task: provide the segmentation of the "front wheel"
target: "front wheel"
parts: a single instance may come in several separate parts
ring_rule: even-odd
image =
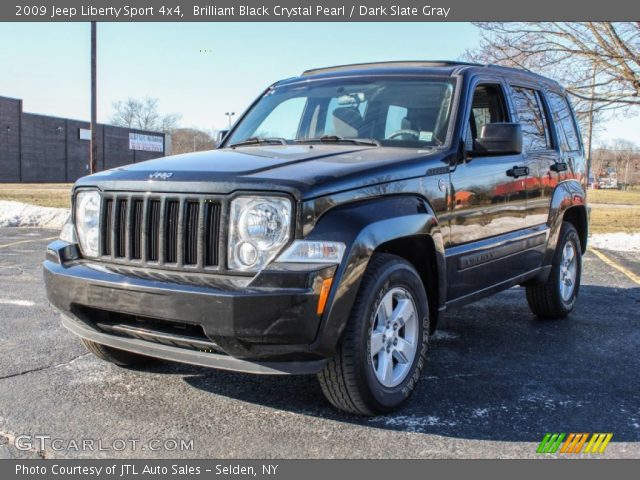
[[[324,394],[335,407],[349,413],[369,416],[393,411],[408,399],[415,387],[425,362],[428,343],[429,321],[428,299],[420,277],[413,266],[400,257],[387,254],[375,254],[364,275],[341,343],[337,352],[318,376]]]
[[[564,318],[571,312],[575,305],[579,291],[581,276],[581,249],[579,236],[574,226],[568,222],[563,222],[553,260],[551,271],[546,283],[526,286],[526,294],[528,303],[531,310],[538,317],[544,319],[557,319]]]
[[[121,367],[136,367],[151,363],[154,359],[150,357],[118,349],[81,338],[81,340],[87,350],[95,356],[101,359],[109,362]]]

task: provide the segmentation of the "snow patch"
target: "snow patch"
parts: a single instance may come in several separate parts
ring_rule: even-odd
[[[397,415],[399,416],[387,417],[378,417],[370,420],[370,424],[383,424],[388,427],[395,428],[399,428],[408,431],[420,431],[427,427],[437,426],[442,427],[452,427],[456,425],[456,422],[450,420],[442,419],[436,416]]]
[[[57,229],[61,229],[69,215],[69,209],[48,207],[37,206],[14,201],[8,201],[0,200],[0,227],[39,227]]]
[[[640,252],[640,233],[630,233],[616,232],[618,233],[593,234],[589,239],[589,245],[598,248],[617,251],[630,252]]]
[[[489,409],[485,408],[477,408],[472,411],[472,417],[476,418],[480,418],[487,417],[489,413]]]
[[[33,306],[36,304],[32,301],[24,300],[22,300],[0,299],[0,305],[11,305],[27,307]]]
[[[459,338],[459,334],[456,333],[451,331],[443,330],[436,330],[432,337],[433,340],[444,340],[442,341],[451,340],[456,340]]]

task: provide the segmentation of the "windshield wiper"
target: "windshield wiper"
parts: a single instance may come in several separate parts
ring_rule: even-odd
[[[381,146],[380,142],[374,139],[364,138],[352,138],[344,137],[336,135],[325,135],[318,138],[314,138],[298,139],[294,141],[297,143],[310,143],[314,142],[327,143],[337,143],[344,142],[362,145]]]
[[[249,145],[270,144],[277,144],[286,145],[287,143],[286,139],[278,137],[251,137],[239,142],[229,145],[229,147],[245,146]]]

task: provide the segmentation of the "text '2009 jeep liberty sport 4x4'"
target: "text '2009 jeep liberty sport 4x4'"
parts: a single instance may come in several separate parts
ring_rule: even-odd
[[[327,399],[339,409],[367,416],[395,409],[411,395],[425,363],[429,337],[444,311],[516,285],[524,285],[530,309],[540,318],[566,317],[576,302],[588,230],[584,185],[586,177],[583,148],[574,115],[562,87],[549,79],[509,68],[446,62],[389,62],[316,69],[271,85],[241,117],[216,150],[168,157],[106,171],[80,179],[73,188],[73,212],[59,239],[48,246],[44,270],[49,300],[62,311],[64,325],[82,338],[90,352],[123,367],[154,357],[230,370],[258,373],[317,374]]]

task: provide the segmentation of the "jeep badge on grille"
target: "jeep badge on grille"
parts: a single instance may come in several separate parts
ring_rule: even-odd
[[[167,180],[173,176],[173,172],[166,172],[158,171],[149,175],[149,179],[154,180]]]

